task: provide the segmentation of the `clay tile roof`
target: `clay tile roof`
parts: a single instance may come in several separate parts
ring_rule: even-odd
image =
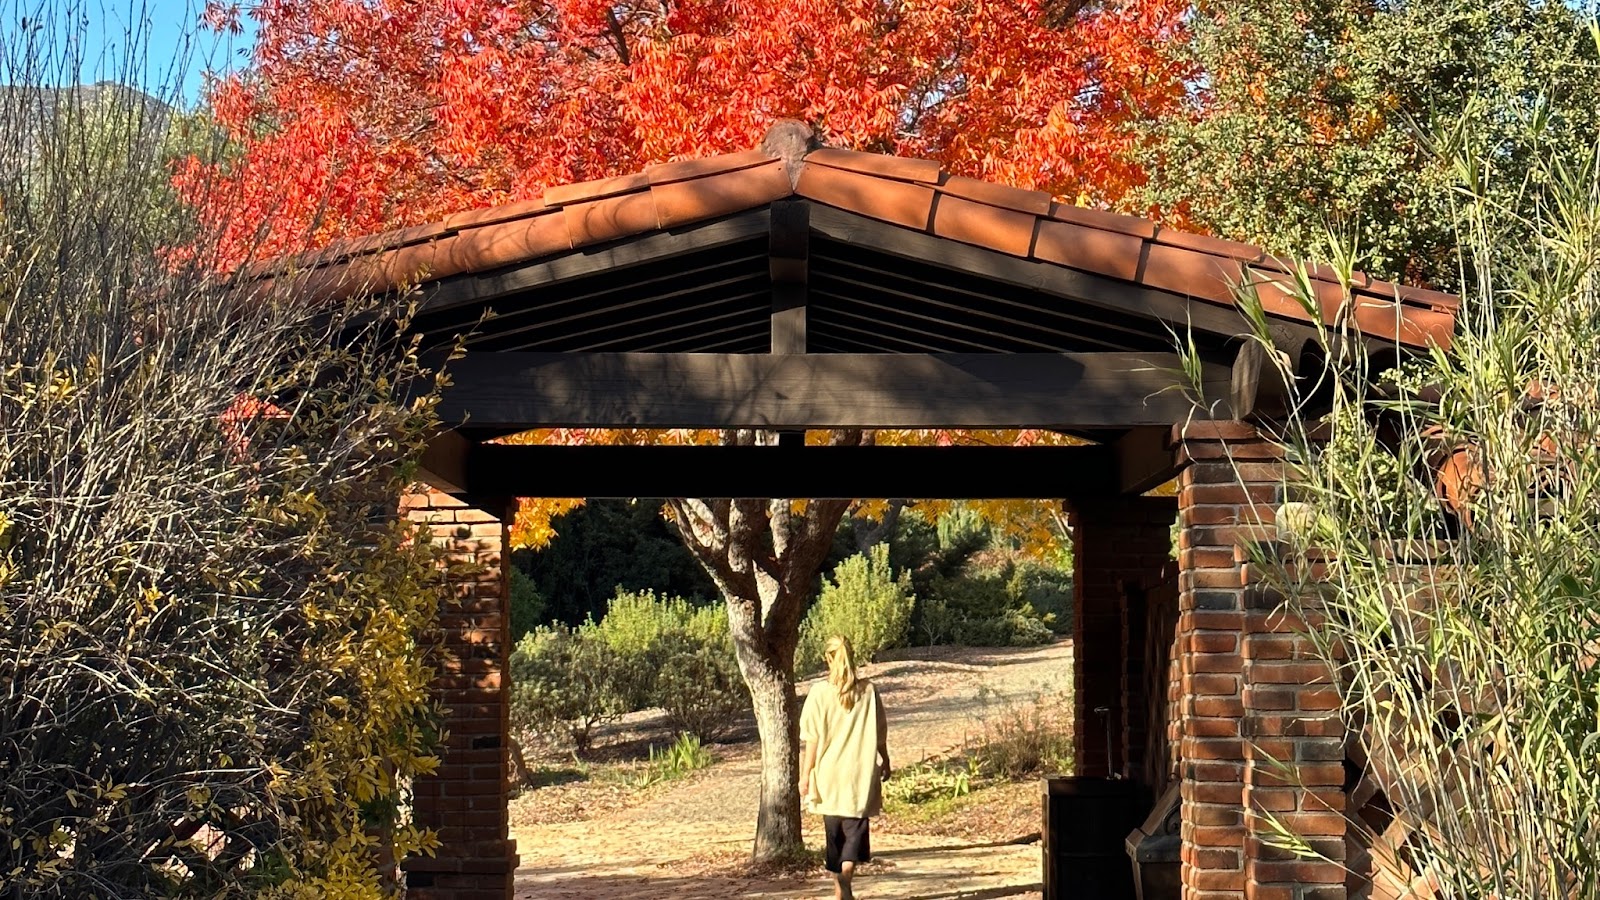
[[[549,188],[542,198],[458,213],[439,222],[343,242],[320,252],[277,263],[255,273],[278,277],[294,271],[327,294],[382,289],[518,264],[592,245],[752,210],[792,196],[953,241],[1176,293],[1198,302],[1234,306],[1234,284],[1254,283],[1269,314],[1304,322],[1308,312],[1289,294],[1294,266],[1251,245],[1159,227],[1146,219],[1061,203],[1046,194],[944,173],[936,162],[818,146],[813,133],[799,122],[778,122],[756,150],[649,166],[644,172]],[[1459,299],[1443,292],[1371,280],[1357,273],[1351,316],[1366,333],[1419,347],[1450,344]],[[1319,268],[1310,272],[1323,320],[1333,323],[1344,296],[1332,271]]]

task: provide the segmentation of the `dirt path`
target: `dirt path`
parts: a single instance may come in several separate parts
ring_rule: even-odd
[[[832,895],[825,878],[754,878],[732,875],[748,853],[759,789],[759,760],[753,747],[746,747],[694,778],[652,792],[642,803],[578,821],[523,826],[515,829],[522,864],[517,876],[517,898],[591,898],[605,900],[651,896],[690,900],[821,897]],[[983,720],[1008,704],[1070,689],[1070,644],[1057,645],[1013,650],[925,649],[912,658],[883,662],[865,669],[878,685],[890,717],[890,749],[897,767],[956,751],[982,732]],[[874,823],[874,861],[857,881],[859,897],[910,900],[1039,896],[1040,845],[967,840],[946,836],[897,833],[880,820]],[[821,818],[805,817],[807,846],[821,847]],[[1006,803],[1027,803],[1037,793],[1009,791]],[[1036,812],[1020,820],[1036,821]]]

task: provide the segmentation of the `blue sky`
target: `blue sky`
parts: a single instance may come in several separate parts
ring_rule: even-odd
[[[216,34],[198,27],[204,0],[0,0],[0,35],[4,42],[4,59],[0,59],[0,84],[36,80],[54,84],[111,80],[134,84],[167,100],[179,95],[188,107],[199,99],[206,71],[218,72],[240,67],[251,44],[254,22],[245,15],[239,18],[246,31],[243,35]]]

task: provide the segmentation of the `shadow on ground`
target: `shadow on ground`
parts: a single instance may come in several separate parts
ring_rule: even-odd
[[[660,877],[616,875],[585,875],[578,872],[562,878],[558,884],[525,886],[516,891],[517,900],[566,900],[572,898],[603,900],[626,898],[671,898],[675,900],[776,900],[795,897],[826,897],[831,895],[831,882],[824,878],[765,879],[708,875],[689,877],[672,876]],[[1034,883],[962,890],[929,883],[911,893],[895,892],[897,900],[995,900],[1003,898],[1037,898],[1043,885]],[[862,900],[875,896],[873,875],[857,878],[855,888]]]

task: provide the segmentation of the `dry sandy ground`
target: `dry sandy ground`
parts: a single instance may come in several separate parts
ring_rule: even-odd
[[[517,875],[517,899],[553,898],[715,900],[727,898],[802,898],[831,896],[831,885],[821,871],[785,877],[755,877],[744,874],[759,787],[759,761],[752,745],[717,748],[719,763],[689,778],[639,791],[620,789],[603,798],[588,790],[571,790],[563,808],[563,785],[532,792],[513,805],[513,827],[522,863]],[[958,751],[1009,703],[1025,703],[1042,694],[1057,694],[1071,688],[1070,643],[1037,648],[996,650],[937,648],[867,667],[866,674],[877,682],[890,717],[890,748],[896,767]],[[1038,790],[1028,784],[987,791],[980,837],[960,826],[896,830],[893,820],[876,820],[873,835],[874,861],[857,880],[856,894],[865,900],[952,900],[956,898],[1039,898],[1041,850],[1024,823],[1038,823]],[[807,815],[807,846],[821,848],[821,819]]]

